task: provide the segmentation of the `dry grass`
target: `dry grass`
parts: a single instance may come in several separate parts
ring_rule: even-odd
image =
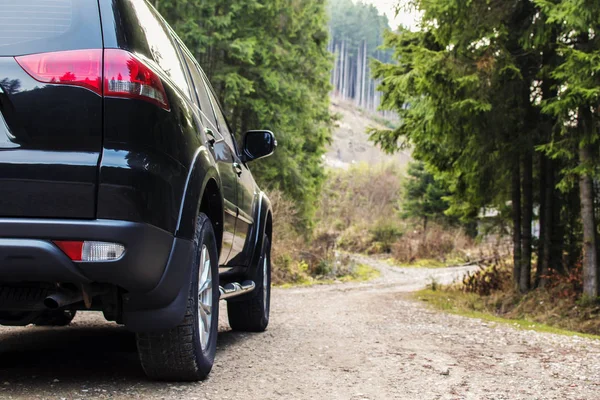
[[[297,230],[299,223],[293,201],[287,198],[279,191],[270,192],[270,198],[273,204],[274,237],[272,251],[273,268],[272,273],[273,283],[277,285],[288,284],[308,284],[341,280],[364,280],[366,276],[376,276],[375,272],[369,271],[357,264],[348,256],[335,251],[336,236],[325,232],[318,233],[311,237],[307,237]]]
[[[275,191],[269,194],[274,207],[274,223],[273,258],[274,262],[273,279],[275,283],[303,283],[316,279],[336,279],[352,274],[356,267],[348,256],[343,256],[341,252],[375,254],[387,254],[400,263],[417,265],[425,261],[436,265],[459,264],[482,258],[493,250],[493,246],[483,246],[466,235],[460,228],[444,227],[431,224],[425,233],[415,226],[421,226],[401,218],[399,210],[404,173],[392,164],[375,167],[361,164],[346,170],[330,170],[318,203],[315,227],[311,235],[297,231],[296,227],[301,226],[294,208],[294,203],[280,192]]]
[[[593,335],[600,335],[600,304],[582,300],[579,295],[580,273],[576,268],[568,275],[552,275],[547,287],[534,290],[524,296],[514,289],[510,264],[498,260],[475,274],[465,278],[463,282],[445,287],[435,287],[434,293],[425,291],[418,295],[440,308],[459,313],[475,313],[515,321],[524,321],[563,330]]]
[[[474,239],[466,235],[463,230],[458,228],[452,229],[445,229],[440,226],[432,226],[426,232],[420,231],[410,231],[403,236],[403,240],[396,242],[392,248],[392,254],[395,259],[401,262],[410,264],[422,259],[433,260],[438,260],[443,263],[461,261],[468,262],[471,257],[478,253]]]

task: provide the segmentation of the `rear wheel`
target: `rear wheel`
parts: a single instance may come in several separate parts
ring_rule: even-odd
[[[269,323],[270,307],[271,285],[271,246],[269,238],[266,234],[263,239],[263,247],[261,252],[256,279],[257,287],[255,292],[251,293],[249,298],[239,301],[230,301],[227,303],[229,323],[232,329],[240,331],[257,332],[265,331]]]
[[[196,246],[193,269],[193,275],[190,283],[187,308],[184,320],[176,327],[164,332],[137,334],[137,345],[142,367],[149,378],[160,380],[187,381],[195,381],[205,379],[212,368],[216,351],[216,346],[218,326],[218,305],[219,299],[218,264],[216,241],[212,225],[206,215],[199,214],[194,242]]]

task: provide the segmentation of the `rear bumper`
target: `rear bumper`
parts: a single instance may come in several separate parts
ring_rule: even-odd
[[[172,234],[148,224],[124,221],[108,220],[60,220],[0,218],[0,283],[19,282],[104,283],[119,286],[127,292],[123,298],[123,317],[128,328],[139,331],[167,329],[179,323],[184,317],[193,253],[193,242],[175,237]],[[60,249],[53,244],[51,240],[89,240],[121,243],[127,248],[122,258],[116,261],[93,263],[72,262]]]
[[[130,292],[146,292],[151,290],[157,285],[165,270],[174,239],[171,234],[149,225],[124,221],[104,220],[56,220],[34,219],[0,219],[0,282],[31,282],[108,283],[117,285]],[[121,243],[127,250],[121,259],[113,262],[89,263],[74,263],[60,250],[50,240],[90,240]]]

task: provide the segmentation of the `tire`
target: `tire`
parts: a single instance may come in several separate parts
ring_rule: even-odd
[[[76,315],[76,311],[72,310],[54,310],[50,311],[45,311],[33,321],[33,324],[37,326],[55,326],[59,327],[68,326],[72,321]]]
[[[249,298],[242,300],[234,301],[229,301],[227,305],[229,324],[233,330],[251,332],[261,332],[265,331],[269,323],[271,291],[271,245],[269,237],[266,234],[263,239],[263,244],[256,277],[257,288],[255,293],[251,293]]]
[[[177,326],[167,331],[155,333],[140,333],[136,335],[139,356],[143,369],[148,377],[155,380],[176,381],[196,381],[205,379],[211,370],[215,359],[218,328],[219,293],[218,256],[215,236],[211,222],[205,214],[200,214],[197,221],[194,241],[195,247],[195,255],[192,276],[189,283],[189,292],[186,313],[183,321]],[[213,302],[209,305],[202,308],[210,313],[202,312],[199,307],[200,303],[208,304],[209,299]],[[207,278],[211,280],[209,284],[205,285]],[[208,329],[203,329],[209,324]]]

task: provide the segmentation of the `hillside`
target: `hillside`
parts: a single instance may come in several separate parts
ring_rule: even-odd
[[[410,151],[402,151],[392,155],[387,155],[376,146],[368,140],[368,136],[366,133],[368,127],[386,128],[365,111],[358,108],[351,102],[341,100],[336,98],[332,98],[330,107],[332,114],[338,115],[339,119],[336,123],[333,132],[333,139],[326,155],[326,165],[335,168],[346,168],[353,164],[362,163],[366,163],[370,165],[375,165],[387,162],[395,162],[402,166],[406,165],[411,160]]]

